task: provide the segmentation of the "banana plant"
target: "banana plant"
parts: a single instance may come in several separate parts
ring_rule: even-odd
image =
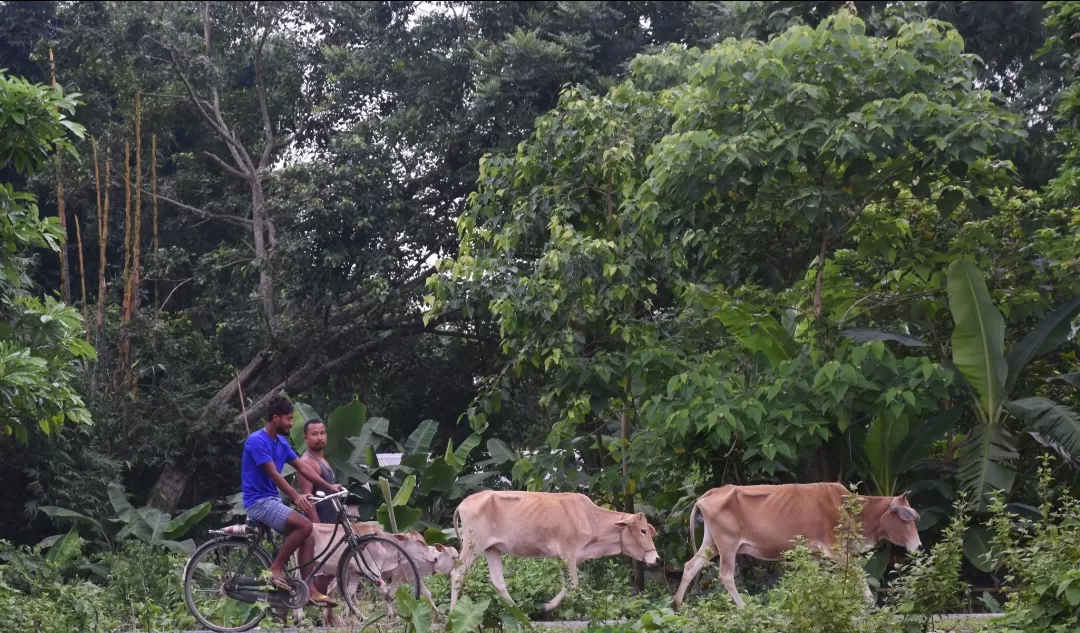
[[[1032,360],[1051,351],[1072,336],[1072,321],[1080,311],[1080,296],[1067,301],[1052,312],[1006,354],[1004,349],[1005,326],[1002,314],[993,303],[980,270],[970,261],[956,260],[948,268],[948,302],[955,326],[951,337],[953,364],[969,389],[970,403],[978,423],[966,436],[960,450],[958,483],[975,500],[979,510],[986,510],[988,492],[1011,490],[1016,473],[1014,464],[1018,456],[1015,438],[1003,424],[1008,415],[1024,424],[1029,432],[1050,438],[1073,456],[1080,455],[1080,419],[1074,411],[1049,399],[1037,396],[1011,400],[1010,396],[1024,367]]]
[[[188,555],[194,550],[194,542],[190,539],[179,541],[197,524],[207,517],[212,504],[205,502],[174,517],[149,506],[135,508],[128,499],[124,488],[112,482],[108,487],[110,500],[117,517],[98,520],[73,510],[52,506],[44,506],[40,508],[43,513],[58,521],[71,521],[78,525],[89,526],[98,538],[97,543],[105,550],[111,549],[118,540],[133,537],[152,545],[162,546],[176,553]],[[46,538],[40,545],[57,545],[67,539],[66,535]]]

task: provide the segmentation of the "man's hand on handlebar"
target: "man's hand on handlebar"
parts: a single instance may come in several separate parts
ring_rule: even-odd
[[[350,494],[344,487],[338,484],[334,484],[331,489],[334,491],[329,495],[325,495],[320,491],[319,496],[313,495],[308,495],[307,499],[314,503],[319,503],[332,498],[344,496]]]
[[[294,503],[300,511],[306,514],[312,512],[314,507],[311,501],[307,496],[300,494],[296,494],[293,500]]]

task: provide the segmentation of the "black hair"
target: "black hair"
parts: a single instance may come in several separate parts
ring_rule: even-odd
[[[271,399],[268,405],[266,413],[268,420],[277,415],[290,415],[293,411],[293,405],[281,395],[274,395]]]
[[[305,422],[303,429],[304,436],[306,436],[310,426],[314,424],[325,424],[321,419],[317,418],[313,418]]]

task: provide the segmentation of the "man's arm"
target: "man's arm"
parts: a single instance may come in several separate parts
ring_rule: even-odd
[[[261,468],[268,474],[277,487],[291,499],[297,506],[302,511],[306,514],[313,512],[314,508],[313,504],[308,500],[306,496],[302,495],[292,488],[280,473],[276,469],[275,464],[272,461],[262,464]],[[299,464],[299,460],[293,460],[293,464]],[[294,465],[294,468],[299,469]]]
[[[300,488],[300,493],[305,496],[313,494],[314,487],[310,480],[305,476],[298,477]],[[319,522],[318,515],[314,507],[314,503],[312,508],[308,513],[309,518],[315,523]],[[297,460],[306,464],[310,461],[305,452],[305,455],[302,456]]]
[[[319,471],[315,469],[308,463],[298,458],[288,462],[301,476],[301,481],[306,478],[311,482],[329,490],[335,492],[341,489],[341,485],[331,484],[322,479]]]

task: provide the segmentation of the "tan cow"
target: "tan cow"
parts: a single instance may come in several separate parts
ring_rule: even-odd
[[[378,523],[354,523],[353,528],[360,535],[375,534],[381,537],[398,540],[408,556],[412,559],[419,569],[437,564],[435,552],[418,532],[410,532],[406,534],[390,534],[385,532]],[[377,542],[373,542],[364,547],[362,556],[370,571],[379,573],[385,578],[407,563],[403,561],[399,551],[392,547]],[[332,548],[345,537],[343,530],[337,524],[313,524],[311,537],[315,539],[314,552],[318,558],[333,539]],[[333,576],[337,575],[340,558],[346,547],[342,546],[337,548],[328,558],[320,572]],[[387,602],[392,612],[392,596],[387,585],[380,589],[383,600]],[[328,588],[328,594],[340,583],[336,577]],[[360,572],[355,559],[349,562],[351,570]],[[351,586],[345,589],[354,593],[357,587]],[[303,570],[305,576],[311,570]]]
[[[491,582],[501,596],[512,603],[503,578],[501,554],[530,558],[562,558],[569,568],[571,588],[578,587],[577,564],[582,561],[621,553],[651,565],[660,561],[652,538],[657,534],[642,513],[630,514],[602,509],[582,494],[505,491],[483,491],[467,497],[455,511],[454,524],[461,546],[459,562],[451,574],[451,610],[455,605],[473,556],[482,552],[487,558]],[[567,591],[565,585],[556,596],[542,608],[550,612],[559,605]]]
[[[456,548],[436,544],[429,547],[435,558],[435,562],[430,564],[425,561],[415,560],[416,566],[420,576],[420,588],[422,594],[434,611],[437,620],[440,616],[438,609],[429,590],[422,578],[438,573],[449,575],[455,567],[459,554]],[[396,596],[397,586],[403,581],[412,582],[412,571],[408,566],[402,565],[384,575],[384,579],[388,581],[387,590],[390,596]],[[395,614],[392,603],[390,609],[390,616],[394,618]]]
[[[797,536],[806,537],[807,545],[827,557],[835,556],[835,531],[848,488],[838,483],[738,486],[728,485],[708,491],[695,503],[690,520],[693,539],[695,515],[701,512],[705,526],[702,545],[685,565],[682,580],[674,600],[676,611],[680,608],[688,587],[711,554],[720,557],[720,579],[738,606],[745,606],[734,584],[735,557],[739,553],[763,560],[779,560]],[[913,551],[922,547],[915,523],[920,515],[909,506],[906,494],[894,497],[861,496],[862,552],[884,539]],[[868,586],[866,592],[869,600],[874,600]]]

